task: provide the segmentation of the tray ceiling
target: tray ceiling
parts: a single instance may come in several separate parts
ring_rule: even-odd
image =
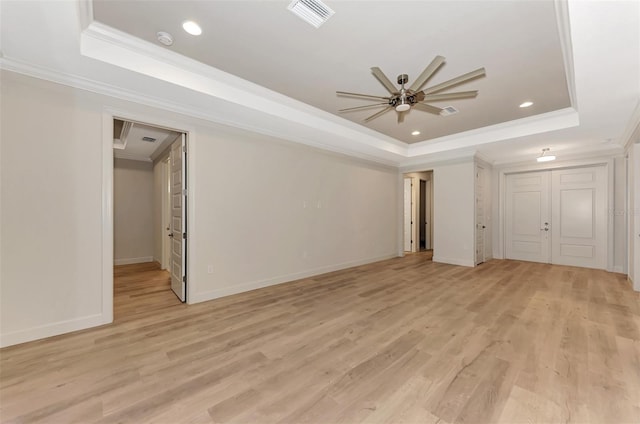
[[[419,142],[562,109],[571,106],[554,4],[550,1],[379,1],[375,2],[339,1],[326,2],[337,13],[317,30],[287,10],[288,1],[93,1],[94,20],[159,46],[157,31],[168,31],[174,38],[174,45],[165,48],[359,124],[406,143]],[[450,91],[480,90],[477,99],[438,102],[439,107],[454,106],[460,113],[447,116],[437,116],[415,110],[410,111],[401,125],[396,122],[394,111],[368,123],[362,121],[375,110],[339,113],[339,109],[367,104],[366,101],[336,96],[336,90],[385,95],[387,90],[371,75],[370,68],[378,65],[393,82],[398,74],[407,73],[411,82],[436,55],[446,56],[447,62],[426,86],[434,85],[480,67],[486,67],[487,77],[469,82]],[[196,20],[203,29],[202,35],[194,38],[180,28],[184,20]],[[535,104],[528,108],[517,107],[527,99]],[[410,134],[416,130],[421,132],[417,137]]]

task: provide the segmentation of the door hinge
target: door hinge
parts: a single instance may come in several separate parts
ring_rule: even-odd
[[[187,236],[186,232],[182,234],[183,237],[181,238],[186,239],[187,237]]]
[[[185,196],[187,196],[187,189],[183,189],[182,191],[182,195]]]
[[[187,148],[186,145],[183,145],[182,148],[182,152],[185,153],[187,152]]]
[[[183,276],[182,279],[183,283],[186,283],[186,276]]]

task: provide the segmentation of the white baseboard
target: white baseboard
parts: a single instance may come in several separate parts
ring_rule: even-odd
[[[614,273],[618,273],[627,274],[624,271],[624,267],[620,265],[613,267],[613,271]]]
[[[132,258],[114,259],[114,264],[117,265],[126,265],[131,264],[144,263],[153,262],[154,260],[153,256],[148,256],[146,257]]]
[[[473,260],[469,260],[457,258],[448,258],[434,255],[432,259],[433,261],[434,262],[450,264],[470,267],[474,267],[476,265],[475,264]]]
[[[397,253],[390,254],[361,260],[357,260],[313,269],[311,270],[285,275],[267,279],[239,284],[230,287],[226,287],[195,294],[188,293],[188,303],[191,304],[207,301],[222,297],[266,287],[311,277],[326,273],[380,261],[398,257]]]
[[[52,323],[36,327],[0,335],[0,348],[36,340],[85,329],[101,325],[108,324],[113,321],[106,319],[105,315],[101,314],[97,314],[84,317],[76,318],[69,320]]]

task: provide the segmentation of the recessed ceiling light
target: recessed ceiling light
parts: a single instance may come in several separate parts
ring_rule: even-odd
[[[519,105],[520,108],[524,108],[529,107],[533,105],[533,102],[529,101],[526,101]]]
[[[420,133],[420,131],[416,130],[411,133],[411,134],[415,136],[419,135]]]
[[[201,34],[202,33],[202,29],[201,28],[196,22],[192,21],[184,21],[182,25],[184,30],[188,33],[192,35],[197,36]]]

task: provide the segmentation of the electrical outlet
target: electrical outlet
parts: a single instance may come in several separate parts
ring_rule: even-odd
[[[214,270],[213,265],[208,265],[207,270],[208,273],[211,274],[212,274]]]

